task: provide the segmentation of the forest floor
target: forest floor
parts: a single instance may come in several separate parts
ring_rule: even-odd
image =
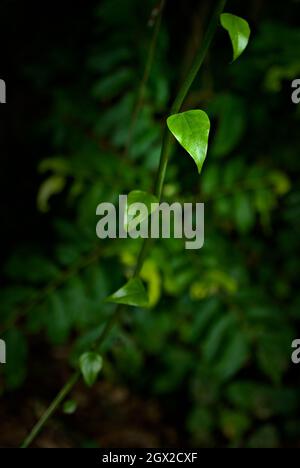
[[[89,390],[81,381],[74,389],[71,396],[77,403],[77,409],[73,415],[64,414],[61,408],[49,421],[46,426],[34,442],[32,447],[49,448],[97,447],[102,448],[146,448],[175,447],[181,445],[178,430],[164,413],[161,403],[152,399],[145,399],[123,386],[101,380]],[[41,360],[37,358],[34,364],[30,369],[29,375],[22,389],[1,396],[0,405],[0,447],[18,447],[31,428],[44,411],[53,397],[69,376],[69,367],[64,362],[62,353],[57,360],[49,359],[46,371],[41,361],[45,362],[45,350],[41,349],[37,356],[41,356]]]

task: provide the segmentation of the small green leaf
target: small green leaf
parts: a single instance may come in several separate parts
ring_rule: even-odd
[[[124,229],[129,232],[133,227],[134,223],[134,227],[143,222],[155,209],[152,204],[158,203],[158,199],[153,195],[144,191],[134,190],[129,193],[127,197],[127,205],[125,209]],[[144,204],[147,209],[148,216],[141,212],[137,217],[136,215],[136,211],[134,206],[136,203],[140,203]]]
[[[82,354],[79,360],[80,369],[82,373],[85,382],[88,386],[92,386],[95,382],[100,371],[101,370],[103,361],[101,356],[95,352],[86,352]]]
[[[251,31],[248,22],[242,18],[228,13],[223,13],[221,16],[221,24],[224,29],[228,31],[232,43],[233,51],[233,61],[235,61],[244,51],[248,44]]]
[[[167,120],[168,128],[178,141],[194,160],[198,168],[198,172],[200,173],[207,153],[208,141],[210,126],[210,122],[206,112],[199,110],[192,110],[185,112],[172,115]]]
[[[142,282],[140,278],[134,278],[129,280],[126,284],[113,294],[106,299],[106,302],[111,302],[119,304],[124,304],[132,306],[141,307],[148,307],[148,299],[146,291]]]
[[[58,175],[52,175],[42,183],[39,189],[37,197],[37,206],[40,211],[45,213],[50,209],[49,205],[49,201],[52,196],[57,194],[61,192],[65,187],[66,181],[65,177]]]
[[[63,408],[63,412],[66,414],[72,414],[76,411],[77,407],[77,403],[73,400],[68,400],[64,403]]]

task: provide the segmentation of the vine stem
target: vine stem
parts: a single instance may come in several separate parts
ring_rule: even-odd
[[[190,70],[183,83],[171,107],[170,115],[176,114],[180,111],[184,101],[198,73],[213,39],[219,23],[219,18],[225,7],[227,0],[219,0],[212,15],[211,19],[204,37],[203,42],[194,60]],[[173,138],[166,125],[165,126],[163,137],[162,147],[159,167],[156,180],[154,193],[159,200],[161,199],[166,170],[172,144],[172,138]]]
[[[149,50],[147,57],[146,64],[139,88],[136,101],[133,112],[130,125],[128,139],[125,154],[127,154],[131,145],[137,120],[140,112],[143,106],[144,99],[146,88],[147,83],[149,79],[156,48],[161,22],[163,10],[165,6],[165,0],[160,0],[160,4],[154,9],[157,11],[156,15],[157,15]]]
[[[201,46],[194,60],[190,70],[178,92],[170,110],[170,115],[175,114],[179,112],[194,80],[204,60],[216,32],[219,22],[219,18],[228,0],[219,0],[217,3],[211,18]],[[62,402],[72,389],[80,377],[80,371],[76,370],[61,390],[33,428],[22,444],[20,448],[27,448],[33,441]],[[167,166],[172,144],[172,137],[165,124],[163,136],[159,167],[154,189],[154,193],[159,200],[161,199],[165,176]],[[124,306],[118,305],[104,327],[100,336],[94,344],[93,349],[100,348],[125,308]],[[137,277],[141,270],[149,249],[151,239],[147,238],[143,242],[141,249],[139,253],[133,277]]]
[[[65,398],[72,389],[78,380],[80,376],[80,372],[78,369],[71,377],[57,395],[40,419],[26,438],[22,444],[20,448],[27,448],[32,442],[46,423],[56,409]]]

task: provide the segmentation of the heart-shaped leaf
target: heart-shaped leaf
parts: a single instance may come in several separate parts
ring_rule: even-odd
[[[113,294],[106,299],[106,302],[111,302],[119,304],[124,304],[132,306],[141,307],[148,307],[148,298],[147,293],[142,282],[140,278],[131,278],[126,284]]]
[[[247,46],[248,44],[251,31],[248,22],[242,18],[228,13],[223,13],[221,16],[221,24],[224,29],[228,31],[232,43],[233,51],[233,62],[240,56]]]
[[[127,197],[127,204],[125,210],[124,229],[129,232],[135,227],[144,221],[155,209],[153,206],[154,203],[158,203],[158,199],[153,195],[147,192],[138,190],[134,190],[129,193]],[[135,203],[142,203],[146,208],[145,212],[141,212],[137,217],[136,214]]]
[[[172,115],[167,120],[167,124],[169,129],[178,141],[194,160],[198,168],[198,172],[200,173],[207,153],[208,141],[210,126],[210,122],[206,113],[201,110],[192,110],[181,113]]]
[[[88,386],[92,386],[95,382],[99,373],[102,368],[102,364],[103,362],[102,358],[98,353],[94,352],[85,352],[80,356],[79,363],[80,369],[82,373],[85,382]]]

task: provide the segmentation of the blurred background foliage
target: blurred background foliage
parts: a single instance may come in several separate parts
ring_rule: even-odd
[[[199,251],[186,251],[182,240],[156,241],[141,273],[150,294],[151,309],[146,310],[131,308],[105,344],[103,373],[99,385],[109,382],[114,388],[120,385],[139,398],[156,402],[179,439],[156,440],[155,444],[259,447],[300,446],[300,371],[290,361],[292,339],[296,339],[300,316],[299,276],[300,196],[299,124],[300,108],[291,103],[291,80],[300,76],[300,31],[296,22],[300,2],[230,1],[226,10],[246,18],[252,27],[251,43],[242,58],[232,65],[230,43],[221,28],[184,107],[206,109],[213,122],[208,156],[200,178],[192,162],[176,144],[168,169],[163,200],[205,202],[205,246]],[[7,340],[7,364],[0,369],[1,412],[12,432],[2,444],[16,444],[12,420],[17,419],[22,437],[38,415],[51,398],[65,380],[68,369],[61,373],[56,369],[73,363],[98,335],[114,307],[102,300],[124,283],[134,264],[140,241],[127,240],[101,241],[96,237],[96,206],[102,201],[117,202],[118,196],[134,189],[150,190],[158,163],[162,129],[169,106],[199,44],[211,10],[212,2],[187,0],[167,1],[141,106],[136,103],[157,19],[154,0],[104,0],[61,5],[47,3],[42,10],[13,1],[3,3],[2,59],[8,90],[8,104],[1,107],[1,142],[3,161],[1,180],[2,287],[0,293],[1,338]],[[90,432],[88,417],[81,425],[82,438],[75,442],[82,445]],[[64,420],[64,431],[72,433],[73,415]],[[127,444],[116,429],[111,444]],[[93,437],[101,447],[107,443],[94,430]],[[11,401],[16,402],[11,414],[6,411]]]

